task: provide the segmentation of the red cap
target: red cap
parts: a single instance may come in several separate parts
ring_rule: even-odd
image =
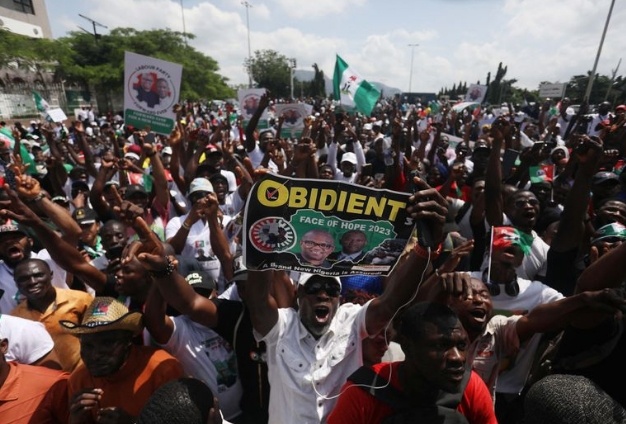
[[[126,153],[135,153],[139,155],[141,155],[142,150],[141,147],[135,144],[128,146]]]
[[[623,105],[618,105],[615,109],[616,111],[621,110],[625,110],[626,112],[626,105],[622,104]]]

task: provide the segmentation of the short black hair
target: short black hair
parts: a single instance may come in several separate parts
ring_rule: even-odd
[[[18,267],[22,267],[32,262],[38,263],[44,266],[48,271],[48,272],[52,272],[50,267],[48,263],[44,260],[37,258],[27,258],[22,260],[15,266],[14,273],[16,272]]]
[[[153,393],[140,413],[137,424],[205,424],[208,419],[209,410],[213,407],[213,394],[209,387],[202,381],[191,378],[182,378],[166,383]]]
[[[452,309],[445,305],[439,303],[427,302],[420,302],[414,304],[404,311],[401,316],[400,321],[397,326],[398,333],[401,339],[413,342],[418,342],[423,339],[425,331],[425,323],[431,323],[440,327],[442,323],[451,320],[458,321],[458,316]]]

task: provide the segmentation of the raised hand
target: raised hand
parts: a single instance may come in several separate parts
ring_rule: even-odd
[[[413,183],[418,189],[409,199],[407,210],[408,215],[415,221],[424,220],[428,222],[432,233],[433,241],[437,245],[441,243],[443,239],[443,228],[448,210],[448,205],[446,199],[435,189],[430,187],[425,181],[418,177],[414,177]]]
[[[9,199],[0,201],[0,217],[4,220],[9,219],[14,220],[28,226],[30,226],[40,222],[41,220],[37,215],[20,200],[17,193],[8,186],[6,183],[3,188],[8,195]]]

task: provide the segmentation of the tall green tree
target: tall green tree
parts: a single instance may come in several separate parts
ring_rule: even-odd
[[[265,88],[271,91],[274,96],[281,97],[287,97],[290,93],[290,70],[289,61],[287,57],[274,50],[257,50],[251,58],[245,60],[244,65],[252,77],[257,87]]]
[[[72,53],[59,59],[59,73],[68,81],[82,84],[86,87],[94,87],[97,91],[119,92],[123,90],[124,52],[128,51],[181,64],[183,69],[180,99],[224,99],[233,96],[233,90],[228,87],[226,78],[218,74],[219,66],[215,60],[188,46],[182,33],[164,29],[141,31],[130,28],[115,28],[107,35],[102,35],[97,42],[91,35],[79,32],[74,32],[58,41]],[[192,34],[184,34],[189,38],[193,38]]]

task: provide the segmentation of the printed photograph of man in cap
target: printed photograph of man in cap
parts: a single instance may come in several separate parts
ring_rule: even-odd
[[[80,352],[83,363],[72,372],[69,381],[70,409],[70,423],[89,423],[93,420],[116,419],[120,422],[127,422],[137,417],[145,404],[154,391],[167,382],[183,376],[183,370],[179,361],[161,349],[133,344],[133,337],[141,333],[143,326],[142,314],[138,312],[130,312],[125,305],[113,298],[107,297],[96,297],[89,306],[81,322],[59,321],[66,332],[79,338],[81,347]]]

